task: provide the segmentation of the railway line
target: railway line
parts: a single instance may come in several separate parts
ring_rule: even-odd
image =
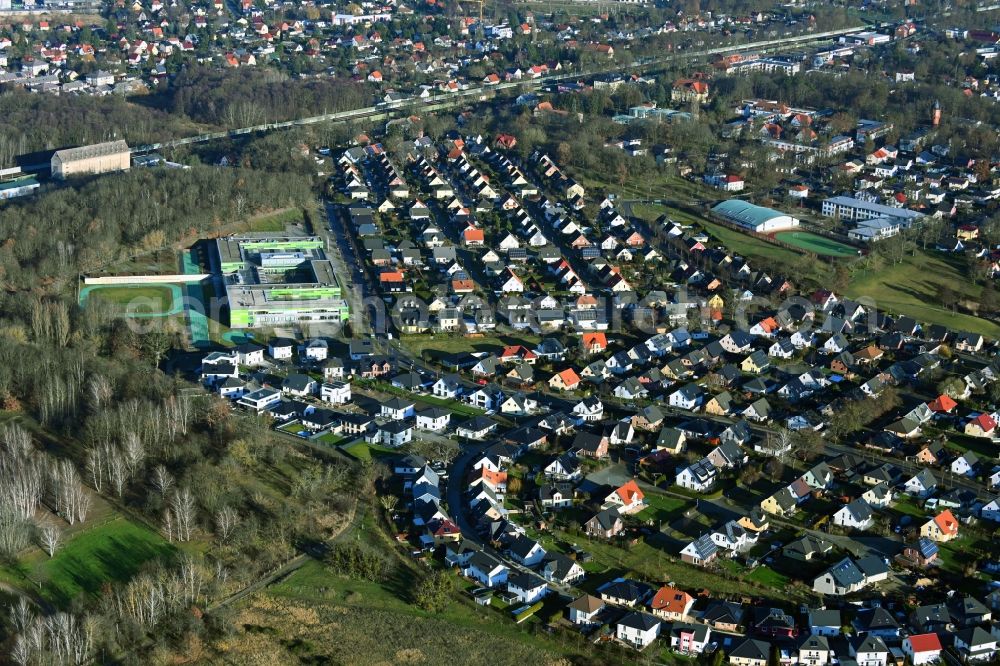
[[[559,82],[583,80],[623,71],[646,71],[680,59],[690,60],[745,51],[764,53],[793,46],[813,46],[864,30],[863,25],[839,30],[708,48],[695,51],[675,52],[667,56],[642,60],[584,71],[560,72],[527,80],[503,82],[493,85],[484,85],[451,93],[441,93],[422,98],[416,95],[392,102],[384,102],[368,107],[345,111],[322,114],[285,121],[226,130],[132,147],[132,154],[137,155],[189,145],[289,129],[322,123],[360,120],[373,121],[386,120],[418,109],[423,112],[438,110],[472,102],[486,101],[500,92],[509,91],[531,92]]]

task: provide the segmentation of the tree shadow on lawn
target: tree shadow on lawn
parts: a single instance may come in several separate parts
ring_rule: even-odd
[[[57,606],[66,607],[80,592],[96,596],[108,582],[124,583],[135,576],[149,561],[162,557],[175,555],[176,549],[169,544],[152,542],[137,535],[111,536],[101,545],[92,550],[77,555],[67,551],[47,561],[43,566],[48,576],[48,584],[43,587],[43,595]]]

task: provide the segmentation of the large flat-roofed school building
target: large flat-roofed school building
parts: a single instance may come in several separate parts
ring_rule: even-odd
[[[241,329],[311,323],[347,321],[349,309],[330,261],[326,258],[323,241],[317,237],[290,237],[278,235],[249,235],[220,238],[216,240],[218,267],[224,280],[230,312],[230,328]]]

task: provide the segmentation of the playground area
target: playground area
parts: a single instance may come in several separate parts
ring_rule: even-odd
[[[775,239],[818,255],[837,257],[857,257],[860,251],[856,248],[829,238],[805,231],[785,231],[774,234]]]

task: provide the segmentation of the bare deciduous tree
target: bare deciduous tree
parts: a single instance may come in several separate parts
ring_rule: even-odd
[[[24,519],[17,515],[8,507],[0,506],[0,552],[8,556],[14,556],[28,545],[29,534],[28,525]]]
[[[93,375],[88,382],[86,393],[87,402],[90,408],[91,412],[96,413],[103,409],[110,401],[113,395],[113,388],[109,380],[102,375]]]
[[[123,496],[125,487],[128,479],[128,472],[126,463],[123,455],[116,449],[107,461],[108,467],[108,476],[111,483],[116,494],[119,498]]]
[[[22,621],[11,655],[15,662],[23,665],[36,663],[41,664],[63,664],[77,666],[90,663],[93,658],[94,628],[93,622],[88,618],[79,618],[69,613],[59,612],[45,617],[35,617],[33,612],[25,625]]]
[[[24,597],[20,597],[17,603],[12,606],[9,613],[9,618],[15,633],[21,634],[25,634],[36,619],[36,615],[28,601]]]
[[[165,498],[174,485],[174,478],[164,465],[160,464],[154,468],[151,482],[154,488],[160,493],[161,497]]]
[[[61,460],[51,464],[49,472],[49,482],[52,501],[58,513],[71,525],[85,520],[91,504],[91,500],[81,482],[75,466],[68,460]]]
[[[134,478],[139,472],[146,455],[144,446],[137,433],[133,431],[126,434],[122,452],[124,461],[129,479]]]
[[[229,540],[239,523],[239,515],[235,510],[227,506],[217,512],[215,518],[215,525],[217,534],[221,541],[225,542]]]
[[[170,509],[173,514],[173,519],[175,523],[175,528],[176,538],[180,541],[190,541],[195,525],[195,518],[196,508],[194,499],[188,488],[183,488],[174,492],[170,498]]]
[[[62,531],[55,525],[49,522],[46,522],[38,527],[38,533],[39,543],[51,558],[61,545],[62,539]]]
[[[379,501],[383,508],[387,513],[391,513],[394,509],[397,504],[398,499],[395,495],[389,494],[383,494],[379,496]]]

